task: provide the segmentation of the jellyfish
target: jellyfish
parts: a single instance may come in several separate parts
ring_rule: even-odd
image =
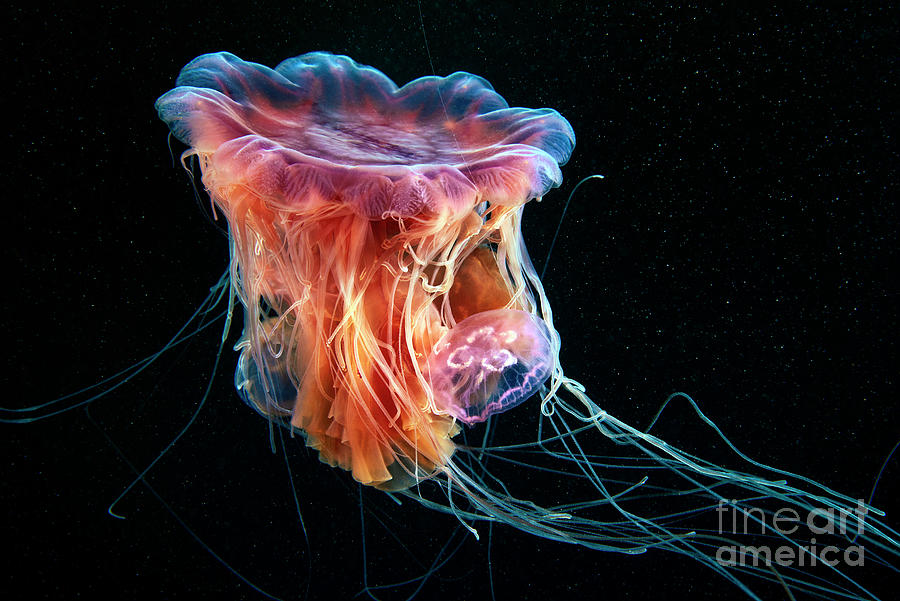
[[[736,448],[687,395],[673,394],[669,401],[685,402],[746,467],[742,470],[725,468],[665,442],[647,429],[634,428],[600,406],[577,381],[565,375],[559,357],[561,342],[543,285],[527,254],[521,230],[524,206],[558,187],[576,140],[571,125],[554,109],[511,108],[485,79],[468,73],[423,77],[400,87],[381,72],[345,57],[318,51],[289,59],[272,69],[223,52],[200,56],[183,68],[173,89],[157,100],[157,112],[175,136],[189,147],[182,160],[196,159],[215,211],[227,220],[231,255],[229,287],[245,312],[234,383],[241,398],[271,424],[303,438],[323,462],[347,471],[355,481],[454,515],[477,537],[479,522],[502,523],[540,537],[599,550],[633,553],[662,550],[694,557],[755,598],[749,575],[810,596],[869,598],[866,590],[831,563],[812,575],[803,564],[759,560],[759,540],[751,562],[726,533],[689,525],[700,516],[736,511],[763,526],[773,523],[782,507],[823,516],[842,527],[840,551],[864,546],[877,563],[890,564],[900,551],[897,534],[879,519],[884,513],[805,478],[761,464]],[[548,500],[546,493],[527,494],[488,465],[488,460],[556,475],[568,497]],[[495,444],[489,424],[528,409],[537,417],[537,435],[522,444]],[[762,542],[787,546],[799,557],[818,555],[786,531],[776,530]],[[608,443],[616,452],[594,453],[589,436]],[[468,443],[482,427],[481,443]]]
[[[400,491],[446,467],[455,450],[453,438],[470,415],[481,419],[526,399],[551,375],[551,358],[559,344],[531,291],[538,288],[519,233],[522,204],[561,183],[560,167],[575,145],[571,127],[556,111],[510,108],[484,79],[464,73],[419,79],[399,89],[384,75],[344,57],[317,52],[286,61],[274,71],[222,53],[198,57],[182,70],[175,88],[156,102],[161,117],[199,160],[206,189],[229,223],[232,243],[232,285],[246,312],[235,383],[243,399],[265,417],[284,421],[318,451],[322,461],[348,470],[359,483]],[[484,347],[470,372],[450,366],[480,345]]]

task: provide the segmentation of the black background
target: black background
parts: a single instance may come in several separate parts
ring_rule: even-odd
[[[540,270],[568,192],[586,174],[607,176],[580,189],[569,208],[545,281],[563,343],[562,364],[608,412],[641,427],[671,391],[688,391],[738,446],[761,461],[803,473],[854,497],[867,497],[880,464],[900,436],[897,400],[897,226],[897,14],[875,4],[847,9],[791,8],[760,11],[658,7],[614,9],[566,1],[536,5],[484,1],[435,3],[414,3],[148,3],[66,10],[29,3],[7,9],[6,145],[14,155],[3,163],[6,288],[6,407],[40,403],[94,382],[163,347],[227,266],[227,240],[194,199],[190,180],[169,156],[166,127],[156,118],[152,102],[172,86],[180,68],[198,54],[224,49],[267,66],[310,50],[330,50],[377,67],[400,84],[432,72],[422,26],[437,75],[463,70],[485,76],[512,106],[554,107],[570,120],[579,139],[562,187],[526,209],[524,237]],[[289,456],[312,553],[299,532],[283,457],[270,453],[266,423],[236,399],[230,379],[236,356],[226,349],[206,407],[185,436],[150,473],[152,486],[210,547],[254,583],[282,599],[345,599],[363,589],[364,573],[360,499],[365,510],[369,585],[388,582],[417,560],[428,564],[456,526],[454,519],[357,487],[347,475],[323,465],[296,443]],[[133,474],[81,410],[36,423],[3,426],[2,541],[12,560],[3,563],[0,593],[4,598],[255,598],[255,594],[205,551],[145,488],[137,486],[116,508],[127,520],[109,518],[105,509],[128,485]],[[497,527],[489,539],[483,524],[481,543],[469,539],[421,591],[420,598],[489,599],[488,548],[497,599],[728,598],[738,593],[730,584],[689,560],[656,552],[631,558],[568,547]],[[145,467],[189,419],[209,379],[222,323],[166,355],[141,377],[92,405],[91,415],[135,464]],[[706,434],[683,407],[674,410],[659,434],[702,448]],[[874,505],[896,511],[897,458],[887,466]],[[409,587],[383,592],[384,598],[403,598]]]

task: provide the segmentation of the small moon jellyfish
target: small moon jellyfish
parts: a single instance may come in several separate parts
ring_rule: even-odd
[[[823,573],[807,573],[803,564],[735,559],[737,532],[715,531],[715,516],[739,511],[763,526],[776,524],[785,508],[799,515],[859,516],[844,520],[834,548],[865,547],[876,563],[887,564],[899,554],[898,535],[878,519],[884,513],[803,477],[763,465],[738,450],[687,395],[675,394],[753,473],[719,466],[625,423],[598,405],[578,382],[565,375],[559,359],[560,343],[543,285],[528,256],[520,229],[524,206],[562,184],[561,169],[575,147],[573,128],[555,109],[511,108],[485,79],[468,73],[423,77],[400,87],[379,71],[342,56],[317,51],[284,61],[273,70],[226,53],[204,54],[189,63],[156,105],[160,117],[199,163],[204,186],[229,227],[231,249],[230,287],[245,310],[235,381],[240,396],[266,419],[302,436],[323,462],[349,471],[357,482],[413,498],[426,506],[455,515],[475,536],[479,521],[500,522],[540,537],[599,550],[635,553],[656,549],[693,557],[757,599],[747,576],[817,597],[871,598],[842,566],[829,564]],[[527,443],[498,445],[487,432],[491,421],[527,411],[537,423],[537,434]],[[778,531],[750,548],[778,543],[796,555],[814,554],[799,535]],[[512,480],[532,470],[560,479],[551,491],[523,490]],[[486,420],[481,444],[466,444]],[[502,475],[501,461],[516,467]]]
[[[525,311],[499,309],[475,314],[461,321],[434,346],[428,365],[429,380],[437,407],[469,425],[485,421],[490,415],[508,410],[531,397],[549,377],[552,367],[550,334],[541,319]]]

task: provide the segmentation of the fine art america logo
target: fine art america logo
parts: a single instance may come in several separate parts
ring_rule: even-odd
[[[862,499],[858,499],[856,508],[850,511],[839,508],[814,508],[803,515],[793,508],[782,508],[768,515],[760,508],[738,508],[736,499],[729,503],[721,499],[717,508],[719,534],[761,535],[774,537],[785,544],[771,545],[725,545],[718,548],[715,557],[721,566],[757,566],[761,565],[798,566],[834,565],[860,566],[864,564],[864,546],[853,544],[842,548],[829,544],[817,543],[815,536],[827,536],[846,535],[849,527],[852,543],[864,532],[864,517],[869,512]],[[807,545],[796,543],[798,531],[802,535],[808,531],[810,537]]]

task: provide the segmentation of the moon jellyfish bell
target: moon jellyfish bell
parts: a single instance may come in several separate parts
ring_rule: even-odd
[[[552,370],[551,346],[549,332],[543,320],[525,311],[499,309],[475,314],[458,323],[435,346],[427,364],[431,385],[437,407],[467,424],[482,422],[492,415],[512,408],[531,397],[549,377]]]

